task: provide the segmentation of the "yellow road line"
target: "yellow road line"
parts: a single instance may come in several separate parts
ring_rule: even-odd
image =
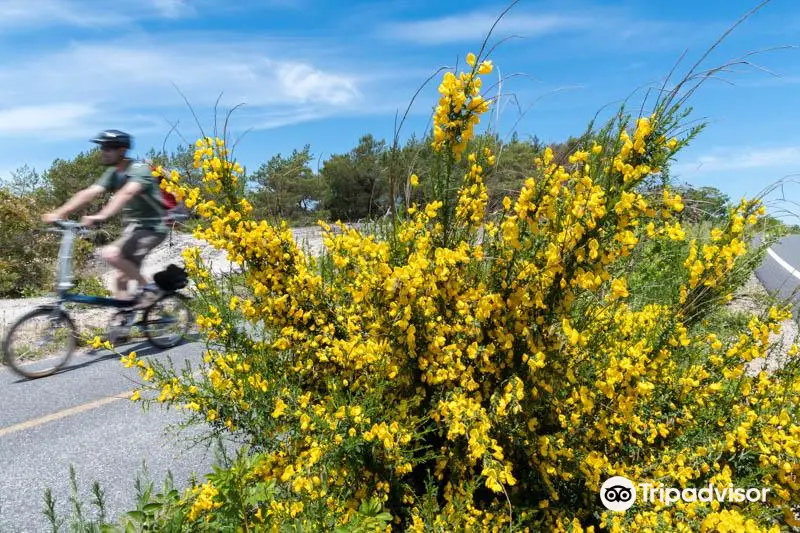
[[[40,426],[47,423],[64,418],[105,405],[112,402],[129,398],[133,395],[134,391],[130,391],[107,397],[66,409],[47,415],[3,428],[0,428],[0,437],[36,427]]]

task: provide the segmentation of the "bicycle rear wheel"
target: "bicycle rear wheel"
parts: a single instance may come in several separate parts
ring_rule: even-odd
[[[37,378],[51,375],[65,365],[77,347],[78,339],[78,330],[69,315],[58,306],[45,306],[33,310],[19,318],[9,329],[3,342],[4,361],[17,373],[28,378]],[[54,341],[63,345],[60,347],[46,346],[45,343]]]
[[[147,338],[154,346],[164,349],[174,347],[183,340],[191,327],[193,318],[188,303],[189,298],[179,293],[166,293],[144,310],[143,319],[139,326]]]

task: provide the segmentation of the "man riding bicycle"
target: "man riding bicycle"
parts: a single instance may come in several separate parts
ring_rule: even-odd
[[[107,192],[114,193],[111,199],[97,214],[84,216],[80,222],[87,227],[102,223],[122,210],[126,225],[120,237],[102,249],[102,256],[116,271],[114,297],[120,299],[129,299],[128,286],[130,280],[137,280],[138,290],[135,297],[142,304],[158,291],[157,287],[140,272],[144,257],[167,238],[168,229],[164,221],[166,211],[160,200],[160,189],[152,174],[151,167],[145,163],[134,161],[127,157],[127,152],[132,146],[132,136],[119,130],[106,130],[90,141],[100,145],[102,162],[109,167],[95,183],[77,193],[61,207],[43,216],[43,220],[50,223],[64,218],[72,212],[86,205],[98,196]]]

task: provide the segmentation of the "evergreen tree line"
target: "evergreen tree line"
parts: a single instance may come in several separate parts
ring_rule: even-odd
[[[287,155],[277,154],[251,172],[246,170],[245,194],[259,217],[274,222],[285,219],[292,226],[313,225],[317,220],[351,222],[375,220],[416,203],[421,206],[434,194],[424,179],[441,162],[431,147],[431,137],[411,138],[401,145],[392,145],[367,133],[347,153],[335,154],[318,164],[309,144]],[[72,159],[56,159],[43,173],[24,165],[0,183],[0,238],[4,245],[4,253],[0,260],[0,297],[25,295],[48,289],[52,280],[52,267],[57,248],[57,235],[42,235],[41,214],[65,202],[77,191],[95,181],[104,169],[97,148],[79,154]],[[547,145],[535,137],[523,139],[516,135],[506,141],[492,134],[482,134],[471,142],[490,147],[497,156],[495,165],[483,173],[489,194],[489,212],[501,210],[504,196],[515,197],[524,182],[532,174],[535,159],[542,155]],[[731,200],[718,189],[674,183],[665,171],[659,181],[642,185],[648,194],[659,195],[667,184],[682,195],[686,208],[681,215],[683,222],[694,223],[714,220],[723,215]],[[188,183],[200,184],[200,171],[194,168],[194,147],[179,146],[169,153],[150,149],[145,158],[179,172]],[[118,218],[80,252],[79,262],[84,261],[92,248],[116,237],[121,229]],[[581,138],[571,138],[563,142],[550,144],[558,163],[567,165],[569,156],[581,143]],[[108,198],[98,198],[84,212],[95,212]],[[469,163],[463,160],[451,175],[463,176]],[[411,187],[408,180],[413,173],[419,176],[419,187]],[[448,187],[454,194],[459,184],[455,179]]]

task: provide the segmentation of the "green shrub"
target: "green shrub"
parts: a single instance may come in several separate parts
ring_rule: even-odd
[[[84,277],[78,276],[75,281],[75,291],[84,294],[107,297],[111,297],[111,292],[104,284],[102,278],[96,276]]]
[[[52,289],[54,278],[54,261],[58,248],[58,239],[56,235],[42,232],[44,227],[40,220],[41,206],[32,198],[23,199],[15,196],[6,189],[0,189],[0,240],[3,246],[3,252],[0,256],[0,296],[8,298],[24,297],[42,290]]]

